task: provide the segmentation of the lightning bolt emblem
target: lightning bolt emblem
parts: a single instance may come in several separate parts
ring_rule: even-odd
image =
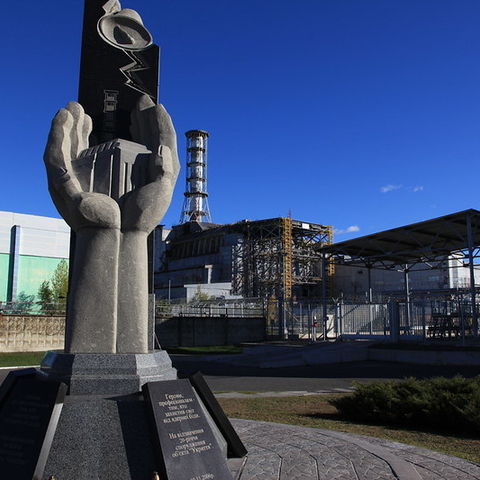
[[[150,67],[144,62],[140,56],[132,51],[122,50],[133,62],[120,68],[121,73],[126,77],[125,85],[141,93],[149,96],[154,100],[154,95],[146,89],[146,88],[138,78],[136,73],[141,71],[148,70]]]

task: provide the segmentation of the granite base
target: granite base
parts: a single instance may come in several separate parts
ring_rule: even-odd
[[[162,350],[146,354],[66,354],[48,351],[41,363],[41,371],[49,378],[56,381],[61,381],[68,385],[70,395],[126,395],[139,392],[144,383],[166,380],[172,380],[177,378],[177,371],[172,366],[170,358],[166,351]]]
[[[151,429],[141,388],[144,383],[177,379],[177,371],[172,367],[170,358],[165,351],[146,354],[63,354],[49,351],[41,363],[41,373],[50,380],[61,381],[69,386],[68,394],[65,398],[42,479],[46,480],[52,477],[64,480],[130,479],[135,480],[151,479],[158,466],[151,437]],[[202,402],[201,408],[225,456],[227,444]],[[237,478],[243,464],[243,459],[229,459],[228,464],[233,478]]]

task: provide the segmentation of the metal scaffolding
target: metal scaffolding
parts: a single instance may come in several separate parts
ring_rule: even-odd
[[[289,299],[296,297],[320,297],[322,290],[322,260],[321,255],[318,251],[320,245],[328,245],[332,243],[332,227],[293,220],[289,217],[255,221],[247,221],[239,222],[230,226],[234,230],[242,234],[241,240],[234,246],[232,258],[232,288],[234,293],[248,297],[258,297],[267,298],[273,295],[280,298]],[[326,282],[329,283],[329,278],[333,271],[329,265],[326,272]]]

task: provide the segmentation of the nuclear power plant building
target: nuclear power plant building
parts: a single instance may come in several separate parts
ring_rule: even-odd
[[[189,222],[176,226],[171,231],[159,227],[156,233],[155,290],[158,297],[167,299],[184,298],[189,300],[197,291],[214,298],[248,298],[273,296],[283,298],[318,298],[322,291],[322,270],[321,257],[317,250],[320,244],[330,244],[332,237],[332,227],[294,220],[290,218],[274,218],[254,221],[245,220],[227,225],[198,222]]]

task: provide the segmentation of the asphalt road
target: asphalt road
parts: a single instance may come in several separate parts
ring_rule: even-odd
[[[407,377],[426,378],[437,376],[451,377],[460,374],[467,377],[472,377],[480,374],[480,369],[476,367],[463,367],[422,365],[367,361],[363,362],[287,367],[263,369],[255,367],[235,366],[202,360],[202,356],[176,355],[171,355],[173,365],[181,372],[191,374],[200,371],[204,376],[212,391],[261,392],[302,391],[312,392],[319,391],[333,391],[349,389],[354,381],[363,382],[378,380],[390,380],[403,379]]]
[[[350,389],[353,381],[364,382],[379,380],[394,380],[412,376],[418,378],[428,378],[436,376],[452,377],[458,373],[469,378],[480,374],[480,367],[467,367],[443,366],[374,362],[370,361],[349,363],[287,367],[263,369],[255,367],[232,365],[207,361],[202,356],[186,355],[171,355],[173,366],[186,375],[201,371],[213,392],[267,392],[300,391],[312,392],[325,391],[334,391]],[[0,383],[5,378],[9,371],[8,369],[0,369]]]

